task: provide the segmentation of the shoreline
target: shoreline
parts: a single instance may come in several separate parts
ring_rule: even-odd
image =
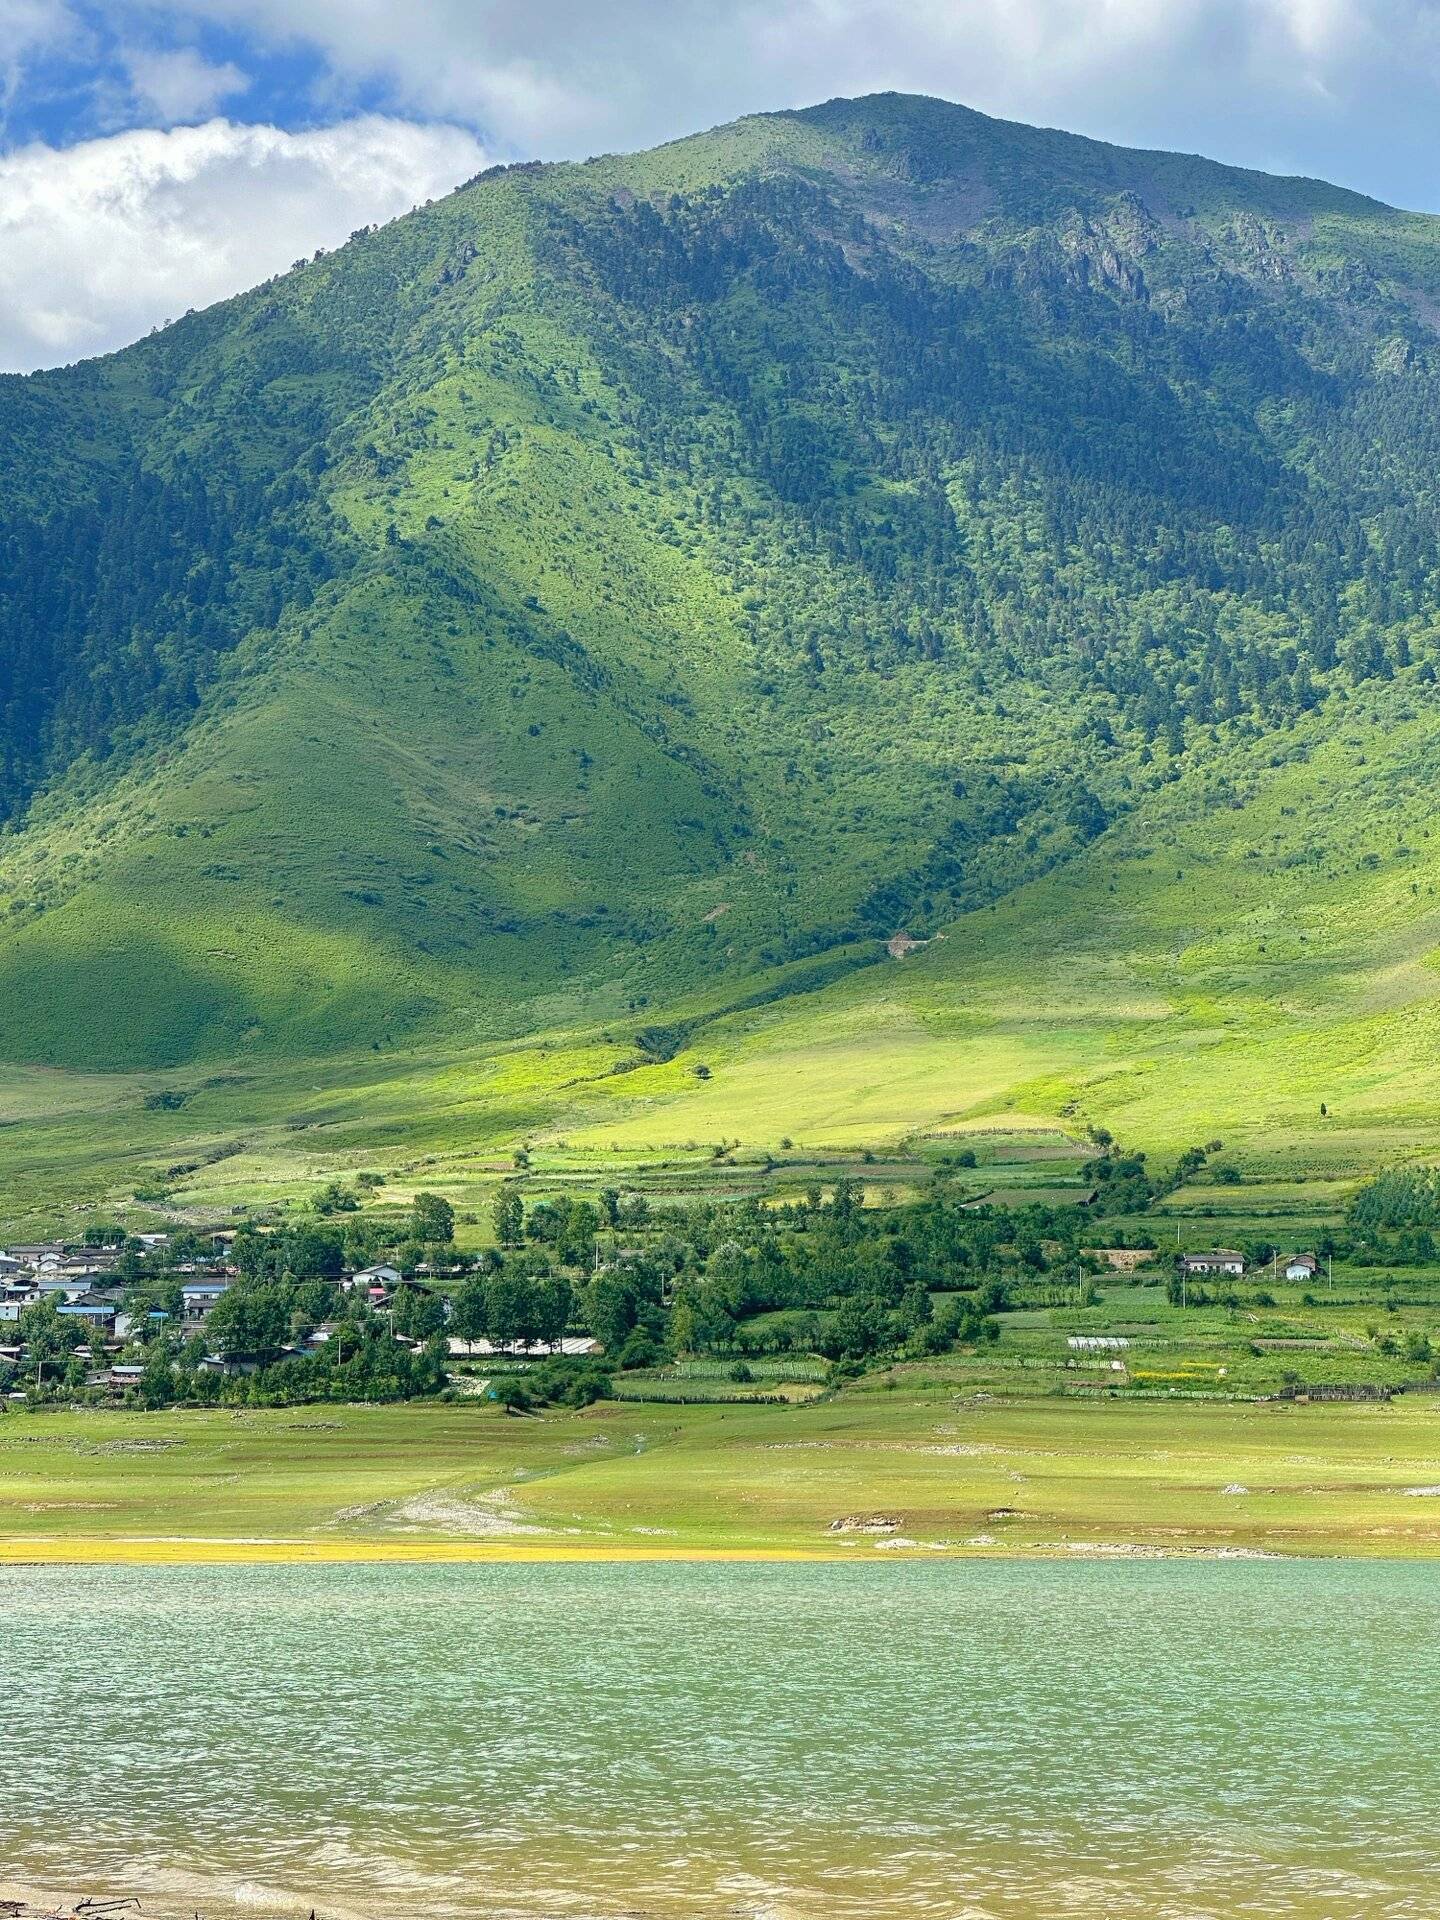
[[[1218,1543],[1176,1545],[1129,1541],[1042,1541],[1001,1546],[944,1543],[884,1550],[876,1543],[826,1547],[744,1545],[724,1546],[673,1546],[446,1540],[414,1542],[202,1538],[52,1539],[22,1541],[0,1537],[0,1569],[34,1567],[127,1566],[131,1567],[361,1565],[859,1564],[1022,1561],[1175,1561],[1250,1564],[1300,1560],[1440,1559],[1440,1545],[1427,1541],[1407,1551],[1392,1539],[1365,1546],[1289,1549]]]

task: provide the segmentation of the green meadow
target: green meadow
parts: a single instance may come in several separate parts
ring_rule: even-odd
[[[1435,1557],[1440,1548],[1440,1405],[1402,1400],[1387,1406],[1278,1406],[978,1398],[903,1377],[877,1389],[794,1406],[601,1404],[583,1413],[515,1419],[481,1403],[251,1412],[12,1414],[0,1420],[0,1556],[9,1561],[634,1557],[709,1554],[871,1557],[913,1553],[1250,1553]]]

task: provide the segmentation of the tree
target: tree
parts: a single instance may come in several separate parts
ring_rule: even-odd
[[[69,1362],[82,1337],[80,1325],[73,1317],[61,1316],[53,1299],[45,1298],[21,1310],[18,1326],[21,1343],[26,1347],[37,1383],[43,1384],[46,1377]]]
[[[235,1283],[217,1301],[208,1318],[205,1329],[215,1347],[224,1357],[270,1357],[285,1346],[291,1307],[290,1290],[283,1285],[256,1281]]]
[[[835,1317],[830,1336],[830,1349],[842,1358],[864,1358],[876,1352],[888,1342],[891,1334],[890,1316],[884,1301],[875,1296],[857,1295],[843,1301]]]
[[[146,1352],[139,1390],[145,1406],[153,1410],[167,1406],[175,1397],[175,1362],[170,1339],[153,1340]]]
[[[498,1191],[492,1207],[493,1224],[497,1240],[501,1246],[516,1246],[522,1242],[524,1229],[524,1204],[520,1190],[515,1183],[506,1181]]]
[[[571,1286],[563,1276],[555,1276],[535,1283],[537,1338],[553,1347],[563,1339],[573,1310],[573,1298]]]
[[[916,1283],[906,1288],[898,1308],[898,1320],[901,1331],[907,1337],[915,1335],[933,1318],[933,1307],[929,1292],[922,1284]]]
[[[861,1204],[861,1193],[857,1181],[848,1177],[842,1177],[835,1185],[830,1206],[831,1214],[843,1230],[849,1230],[854,1224],[857,1212]]]
[[[456,1336],[467,1341],[474,1341],[488,1337],[489,1327],[486,1277],[477,1274],[468,1276],[456,1290],[452,1298],[450,1327]]]
[[[584,1323],[608,1352],[618,1351],[630,1329],[635,1325],[639,1315],[641,1300],[629,1276],[617,1273],[602,1273],[582,1292]]]
[[[454,1208],[441,1195],[422,1190],[415,1195],[410,1213],[410,1229],[415,1239],[434,1245],[449,1245],[453,1240],[455,1220]]]
[[[706,1284],[684,1287],[677,1295],[670,1319],[670,1337],[675,1349],[684,1352],[703,1352],[727,1349],[733,1344],[737,1324]]]
[[[704,1288],[707,1298],[733,1318],[738,1317],[750,1303],[750,1261],[744,1249],[733,1240],[726,1240],[715,1248],[706,1263]]]
[[[445,1329],[446,1319],[443,1300],[427,1288],[406,1284],[397,1290],[392,1309],[392,1322],[395,1332],[416,1340],[424,1340]]]
[[[539,1340],[542,1317],[537,1283],[527,1275],[506,1267],[485,1284],[486,1319],[490,1338],[500,1344],[518,1343],[527,1346]]]

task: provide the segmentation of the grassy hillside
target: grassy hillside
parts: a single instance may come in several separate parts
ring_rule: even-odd
[[[163,1188],[177,1199],[292,1191],[355,1156],[480,1178],[526,1136],[628,1155],[719,1138],[858,1146],[961,1125],[1092,1123],[1159,1150],[1220,1130],[1261,1166],[1354,1168],[1433,1145],[1436,909],[1427,788],[1437,729],[1440,224],[1331,189],[999,123],[942,102],[887,96],[748,120],[642,155],[503,171],[109,359],[0,386],[0,1044],[15,1123],[0,1130],[7,1217]],[[895,961],[885,943],[901,932],[929,943]]]

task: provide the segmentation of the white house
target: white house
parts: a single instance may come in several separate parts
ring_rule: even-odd
[[[452,1336],[447,1344],[453,1357],[494,1357],[502,1355],[514,1358],[584,1358],[599,1355],[603,1350],[600,1341],[588,1336],[564,1336],[555,1346],[542,1342],[523,1343],[519,1341],[495,1343],[483,1338],[471,1342]]]
[[[389,1292],[403,1279],[400,1270],[391,1265],[382,1263],[356,1272],[342,1283],[347,1291],[356,1288],[367,1289],[378,1286]]]
[[[1314,1279],[1318,1273],[1319,1263],[1316,1255],[1308,1253],[1293,1256],[1287,1261],[1283,1269],[1285,1279],[1292,1282],[1303,1283]]]
[[[1243,1254],[1236,1250],[1224,1249],[1215,1249],[1204,1252],[1182,1254],[1180,1264],[1187,1275],[1221,1273],[1240,1277],[1245,1273],[1245,1262]]]

